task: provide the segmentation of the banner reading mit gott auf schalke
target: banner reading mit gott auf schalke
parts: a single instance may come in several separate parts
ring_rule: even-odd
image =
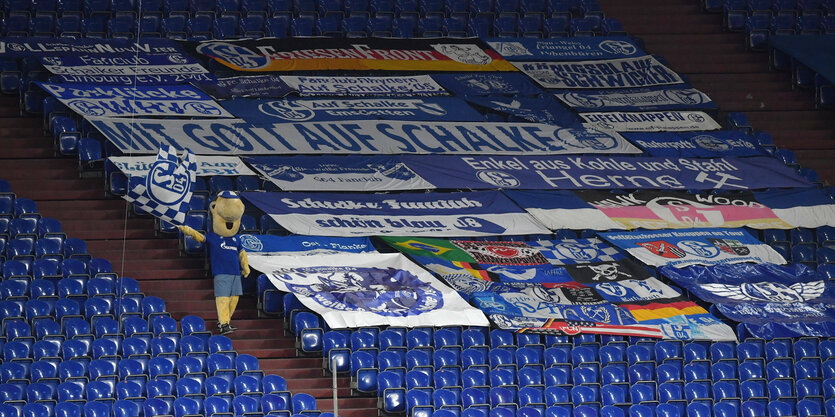
[[[218,40],[184,43],[185,49],[198,55],[210,58],[233,70],[242,72],[265,71],[350,70],[435,71],[515,71],[515,67],[477,38],[420,38],[406,39],[384,38],[296,38],[290,39],[262,38],[255,40]]]

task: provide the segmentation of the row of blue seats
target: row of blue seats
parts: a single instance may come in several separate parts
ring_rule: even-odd
[[[752,16],[745,19],[743,25],[746,35],[746,46],[752,50],[767,50],[767,42],[770,36],[791,35],[804,35],[831,34],[835,33],[835,14],[828,16],[801,16],[794,19],[789,16],[779,16],[775,17],[759,16]]]
[[[118,0],[3,0],[0,11],[4,16],[73,15],[88,17],[96,15],[116,16],[120,15],[139,16],[152,15],[169,17],[175,15],[195,16],[201,14],[216,16],[228,14],[298,17],[303,16],[325,17],[329,15],[370,17],[377,16],[399,16],[414,15],[424,17],[433,15],[447,17],[458,15],[478,16],[541,14],[549,16],[564,15],[579,17],[588,16],[604,16],[597,0],[362,0],[150,0],[146,1]]]
[[[769,18],[777,16],[786,16],[792,19],[807,16],[826,16],[835,10],[835,2],[830,0],[715,0],[704,0],[708,9],[712,11],[721,11],[723,15],[723,22],[728,30],[740,30],[746,18],[753,16],[764,16]]]

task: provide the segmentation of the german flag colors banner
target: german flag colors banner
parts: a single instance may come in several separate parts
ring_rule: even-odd
[[[195,55],[213,60],[233,70],[244,72],[284,72],[318,70],[357,70],[418,71],[422,72],[443,71],[471,72],[476,71],[516,71],[515,67],[477,38],[416,38],[412,39],[356,38],[343,39],[337,38],[295,38],[291,39],[263,38],[238,40],[215,40],[199,42],[184,42],[184,48]]]

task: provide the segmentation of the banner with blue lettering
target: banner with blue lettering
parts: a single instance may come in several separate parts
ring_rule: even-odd
[[[289,236],[243,234],[239,235],[242,248],[246,250],[249,256],[258,255],[277,255],[300,256],[347,253],[377,252],[368,237],[335,237],[301,236],[291,235]]]
[[[211,118],[232,116],[210,97],[191,86],[107,86],[87,84],[55,84],[38,82],[36,83],[70,109],[83,116],[129,117],[140,116],[165,116],[206,117]]]
[[[743,157],[767,155],[765,151],[758,145],[746,133],[736,130],[722,130],[706,132],[657,132],[647,133],[625,132],[621,134],[632,143],[643,149],[649,155],[659,157],[696,157],[701,158],[724,157]]]
[[[517,97],[521,96],[530,97],[539,95],[543,91],[536,86],[523,74],[510,72],[512,73],[469,73],[433,74],[431,78],[458,97],[473,96],[504,95]]]
[[[45,68],[63,82],[70,83],[105,84],[134,86],[139,85],[149,85],[182,84],[191,82],[212,81],[216,78],[192,58],[184,54],[175,53],[164,55],[136,54],[132,55],[125,54],[117,55],[98,55],[88,54],[41,58],[41,62]]]
[[[771,264],[734,264],[703,267],[695,266],[683,269],[664,267],[659,269],[661,273],[706,302],[714,304],[719,311],[730,319],[745,324],[746,329],[755,337],[766,339],[781,337],[830,337],[835,335],[835,289],[828,279],[820,273],[802,264],[783,266]]]
[[[338,329],[377,326],[417,327],[430,326],[488,326],[489,322],[482,312],[472,307],[453,290],[399,253],[353,253],[349,254],[324,254],[313,257],[303,256],[252,256],[249,261],[252,268],[264,272],[275,287],[281,291],[293,293],[307,307],[322,316],[330,328]]]
[[[603,131],[587,126],[563,127],[536,123],[444,122],[376,121],[279,123],[254,125],[239,119],[195,120],[87,118],[99,131],[120,150],[125,153],[143,154],[155,153],[159,143],[170,144],[178,148],[188,147],[198,154],[258,154],[262,155],[313,154],[394,154],[415,153],[420,154],[441,153],[464,154],[570,154],[589,153],[636,154],[641,152],[615,132]]]
[[[709,265],[747,262],[785,264],[786,260],[771,247],[758,240],[743,229],[723,229],[702,228],[698,229],[687,229],[652,231],[608,232],[598,234],[618,247],[625,250],[644,263],[654,266],[673,266],[681,268],[691,265]]]
[[[283,190],[288,191],[384,191],[430,189],[435,187],[419,176],[395,156],[333,156],[323,155],[321,156],[262,157],[248,157],[247,162],[265,178]]]
[[[196,174],[198,176],[211,176],[218,175],[227,176],[254,175],[256,174],[245,165],[239,157],[227,156],[218,156],[194,155]],[[107,159],[127,176],[134,177],[145,177],[156,159],[154,156],[137,156],[129,157],[125,156],[119,157],[112,156]]]
[[[629,36],[596,36],[594,37],[551,38],[546,39],[528,38],[517,38],[513,39],[501,38],[489,38],[485,41],[506,59],[513,61],[580,61],[606,59],[616,59],[643,56],[647,54],[639,48]]]
[[[516,67],[545,88],[554,89],[592,89],[645,87],[675,84],[680,84],[684,82],[678,74],[664,65],[652,56],[639,57],[610,60],[602,60],[571,62],[513,62]]]
[[[413,96],[440,95],[449,95],[446,91],[428,75],[421,75],[417,76],[375,77],[303,76],[282,76],[281,79],[303,97],[308,96]]]
[[[264,192],[244,192],[244,197],[270,216],[283,227],[295,234],[329,236],[454,236],[517,235],[550,233],[501,193],[492,191],[477,192],[410,194],[301,193]]]
[[[250,98],[280,98],[294,92],[279,76],[266,74],[268,75],[241,76],[221,78],[211,82],[195,82],[193,84],[213,97],[217,99]]]
[[[814,228],[826,225],[835,226],[835,204],[823,190],[812,188],[748,192],[693,194],[671,191],[639,191],[631,193],[616,193],[595,190],[575,191],[552,190],[534,191],[510,190],[503,192],[552,230],[563,229],[589,229],[600,230],[645,228],[652,229],[707,227],[737,228],[745,226],[760,229],[790,229],[796,227]]]
[[[770,157],[697,159],[685,158],[584,156],[568,157],[545,156],[472,156],[434,155],[402,155],[400,160],[437,188],[462,189],[555,189],[695,189],[706,190],[717,189],[740,190],[776,187],[809,187],[810,183],[790,168]]]
[[[492,96],[469,96],[465,99],[474,105],[486,108],[490,110],[512,116],[513,120],[520,119],[533,122],[567,126],[580,123],[580,119],[572,112],[565,108],[557,102],[546,97],[529,98],[525,97],[508,97],[500,95]]]
[[[72,38],[66,37],[54,38],[22,37],[0,38],[0,55],[6,58],[33,58],[49,56],[61,56],[85,54],[104,54],[108,55],[121,54],[181,54],[185,52],[178,43],[166,38],[150,38],[144,37],[138,41],[115,38],[102,39],[98,38]]]
[[[602,129],[610,129],[620,132],[646,132],[669,131],[704,131],[720,129],[720,125],[707,114],[700,111],[661,111],[657,112],[607,112],[581,113],[580,117],[586,122],[594,125]]]
[[[666,87],[620,89],[610,90],[586,90],[557,92],[553,94],[565,104],[581,112],[604,111],[646,111],[692,109],[713,109],[718,108],[710,97],[698,90],[689,86],[670,86]]]
[[[460,99],[449,97],[416,98],[330,98],[261,100],[255,99],[237,99],[223,102],[223,107],[236,116],[252,124],[260,124],[314,121],[380,120],[447,121],[483,121],[485,117]]]

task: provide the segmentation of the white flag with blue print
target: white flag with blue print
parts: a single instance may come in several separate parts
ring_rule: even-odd
[[[160,148],[156,161],[151,166],[146,176],[142,177],[130,177],[128,193],[123,197],[128,201],[134,204],[137,208],[163,220],[174,224],[181,225],[185,223],[185,217],[188,210],[196,177],[196,167],[194,154],[186,149],[181,164],[174,147]]]

